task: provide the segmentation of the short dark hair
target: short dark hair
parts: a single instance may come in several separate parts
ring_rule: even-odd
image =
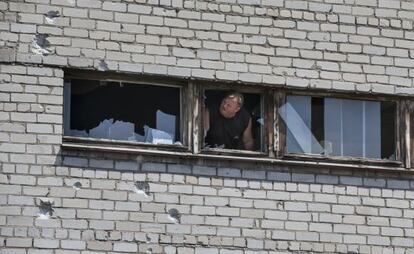
[[[237,101],[239,106],[242,107],[244,103],[244,98],[243,94],[237,91],[230,91],[226,93],[224,98],[231,97],[237,97]]]

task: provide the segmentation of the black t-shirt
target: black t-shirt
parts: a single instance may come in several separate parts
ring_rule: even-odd
[[[250,119],[250,115],[243,107],[238,111],[234,117],[229,119],[225,118],[220,114],[218,106],[209,108],[209,113],[210,127],[207,133],[205,141],[206,145],[207,145],[213,148],[218,147],[228,149],[233,149],[244,150],[245,148],[243,142],[243,132],[247,127]]]

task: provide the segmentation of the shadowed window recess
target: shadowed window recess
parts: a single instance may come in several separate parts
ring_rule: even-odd
[[[137,84],[121,82],[98,81],[90,80],[71,79],[66,82],[65,89],[65,100],[71,102],[66,106],[65,110],[69,120],[65,122],[65,135],[102,139],[131,141],[155,144],[170,144],[182,145],[181,129],[180,125],[181,121],[180,88],[176,87],[155,85]]]
[[[239,93],[235,91],[213,90],[204,90],[204,149],[212,149],[216,148],[221,149],[246,150],[257,151],[264,151],[263,133],[264,129],[263,106],[261,94],[247,93]],[[223,116],[223,109],[226,98],[234,98],[236,105],[235,116],[230,113],[227,117]],[[229,105],[230,109],[233,106]],[[232,101],[227,102],[231,104]]]
[[[326,156],[344,156],[366,158],[395,160],[396,140],[395,118],[396,116],[396,104],[392,102],[387,102],[316,97],[304,96],[287,96],[286,103],[277,110],[287,126],[286,141],[286,152],[290,154],[316,154]]]

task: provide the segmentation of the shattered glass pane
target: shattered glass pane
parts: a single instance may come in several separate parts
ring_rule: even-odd
[[[71,86],[70,121],[70,127],[67,135],[103,139],[132,141],[156,144],[181,144],[180,111],[180,88],[172,87],[113,82],[71,79]]]
[[[286,104],[280,107],[278,111],[281,117],[287,126],[286,141],[286,149],[288,153],[315,154],[329,156],[344,156],[381,159],[395,159],[395,103],[373,101],[327,98],[321,98],[305,96],[287,96],[287,100]]]

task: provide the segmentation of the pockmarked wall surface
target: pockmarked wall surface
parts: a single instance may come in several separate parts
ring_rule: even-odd
[[[229,82],[316,90],[408,97],[414,95],[414,2],[387,0],[329,0],[321,1],[257,0],[188,1],[172,0],[99,1],[95,0],[9,0],[0,3],[0,254],[39,254],[158,253],[231,254],[260,253],[414,253],[414,177],[409,172],[331,167],[232,162],[190,159],[168,159],[162,156],[62,149],[63,87],[66,68],[108,72],[131,73],[188,79]]]

